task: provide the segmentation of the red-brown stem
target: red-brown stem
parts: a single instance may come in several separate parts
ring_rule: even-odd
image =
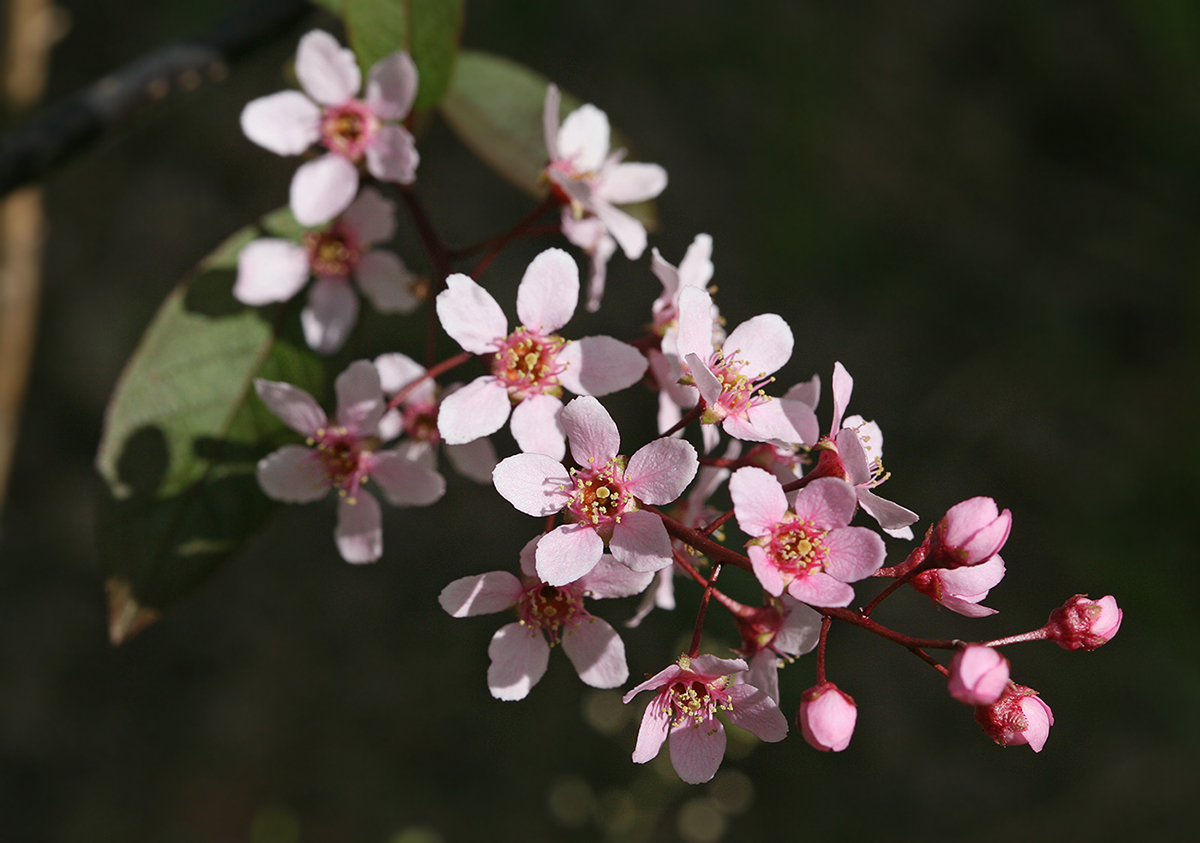
[[[660,437],[670,436],[677,431],[683,429],[686,425],[699,418],[704,413],[705,405],[702,399],[697,406],[684,415],[678,422],[669,429],[660,435]]]
[[[856,626],[907,648],[939,649],[948,650],[957,649],[964,643],[959,639],[923,639],[911,637],[895,631],[876,622],[860,612],[843,608],[811,607],[816,611],[827,617]]]
[[[388,404],[388,409],[396,409],[419,384],[428,379],[435,378],[447,371],[465,363],[475,356],[473,353],[465,351],[435,365],[427,370],[422,376],[405,385],[401,390],[394,395]]]
[[[696,658],[699,654],[700,642],[708,604],[713,592],[716,581],[722,569],[721,563],[716,563],[708,580],[701,601],[697,616],[696,623],[689,653],[689,657]]]
[[[1029,641],[1045,640],[1050,637],[1048,628],[1044,627],[1026,633],[1009,636],[1002,638],[984,642],[981,642],[980,646],[995,647],[1018,643],[1023,643]]]
[[[700,531],[703,535],[710,536],[734,516],[736,510],[730,509],[707,525]]]
[[[755,610],[726,595],[718,589],[712,588],[712,595],[719,603],[737,617],[746,617],[753,614]],[[686,554],[673,547],[673,553],[675,561],[692,578],[701,585],[707,587],[709,581],[686,559]]]
[[[669,535],[680,540],[709,557],[716,563],[731,564],[749,571],[753,571],[748,558],[726,548],[700,532],[688,527],[652,506],[645,506],[646,510],[659,515]]]
[[[826,660],[826,645],[828,633],[832,623],[832,618],[827,615],[823,618],[817,649],[816,682],[819,685],[826,682],[826,672],[825,668]]]

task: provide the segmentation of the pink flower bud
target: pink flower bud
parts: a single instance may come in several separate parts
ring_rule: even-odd
[[[979,706],[991,705],[1001,697],[1009,681],[1009,662],[993,648],[979,645],[969,645],[956,652],[950,666],[949,691],[952,697],[968,705]]]
[[[856,724],[857,710],[853,698],[839,689],[832,682],[824,682],[804,692],[797,717],[797,722],[806,741],[815,748],[822,751],[842,751],[848,746]]]
[[[1084,595],[1076,595],[1051,614],[1046,626],[1047,637],[1069,650],[1094,650],[1108,641],[1116,634],[1121,624],[1123,614],[1112,595],[1096,600],[1091,600]]]
[[[1033,689],[1010,682],[1003,695],[994,704],[976,707],[976,719],[988,736],[999,745],[1010,746],[1027,744],[1036,752],[1040,752],[1047,740],[1049,729],[1054,721],[1051,709],[1044,703]]]
[[[988,497],[974,497],[952,507],[934,529],[929,541],[930,547],[928,558],[931,568],[954,568],[977,565],[991,558],[1003,547],[1011,527],[1011,512],[1006,509],[1000,513],[994,500]]]

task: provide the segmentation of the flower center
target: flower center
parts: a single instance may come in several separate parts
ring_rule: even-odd
[[[620,522],[621,514],[639,509],[636,499],[624,489],[623,472],[623,461],[619,457],[598,468],[579,471],[572,469],[575,486],[570,495],[566,508],[569,517],[580,523],[608,529]]]
[[[792,520],[784,521],[773,528],[767,552],[778,569],[785,574],[790,574],[793,578],[823,571],[828,552],[822,541],[827,531],[817,528],[807,521],[801,521],[792,516]]]
[[[405,404],[403,411],[403,420],[405,433],[412,439],[434,443],[440,441],[437,425],[439,405],[434,402],[414,402]]]
[[[584,610],[582,592],[572,586],[556,587],[535,581],[523,591],[517,602],[516,609],[521,624],[534,630],[544,632],[552,646],[560,642],[564,626],[568,627],[568,632],[591,615]]]
[[[373,140],[379,128],[379,120],[365,103],[354,98],[340,105],[324,110],[321,120],[321,142],[327,149],[352,161],[358,161]]]
[[[354,238],[347,232],[336,227],[323,231],[316,231],[305,233],[303,242],[308,254],[311,269],[314,275],[326,277],[348,278],[359,259],[361,252]]]
[[[746,364],[735,357],[724,357],[722,352],[717,352],[710,364],[710,368],[722,386],[722,392],[715,405],[706,412],[705,423],[714,423],[729,415],[742,416],[752,407],[771,400],[761,388],[767,384],[773,382],[774,378],[761,373],[756,377],[751,377],[743,371]],[[710,415],[715,417],[710,421],[706,418]]]
[[[669,686],[663,695],[664,711],[669,713],[672,725],[679,726],[689,723],[696,728],[708,722],[718,710],[730,710],[734,707],[726,689],[727,677],[719,677],[709,680],[705,680],[694,674],[686,675]]]
[[[312,439],[315,453],[322,464],[331,486],[338,489],[340,495],[345,495],[349,503],[354,503],[360,486],[369,479],[371,453],[377,443],[369,439],[362,439],[352,434],[343,426],[318,429]]]
[[[545,337],[531,333],[523,327],[519,327],[502,342],[500,348],[495,354],[493,364],[493,374],[503,381],[514,404],[532,396],[543,394],[560,395],[562,390],[557,377],[566,367],[557,361],[557,355],[567,342],[556,334]]]

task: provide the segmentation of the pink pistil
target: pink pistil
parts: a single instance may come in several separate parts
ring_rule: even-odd
[[[792,517],[771,528],[769,540],[766,544],[766,550],[773,563],[784,575],[787,580],[823,571],[828,552],[822,541],[827,532],[814,526],[809,522]]]
[[[760,375],[756,380],[743,372],[744,362],[735,358],[724,358],[720,352],[716,352],[710,363],[710,369],[722,386],[722,391],[715,404],[707,409],[702,422],[709,424],[716,423],[731,415],[738,417],[744,417],[750,408],[771,400],[761,388],[774,381],[774,377]]]
[[[583,594],[578,588],[571,586],[554,587],[534,580],[530,585],[526,586],[518,598],[515,607],[520,623],[534,631],[544,632],[551,646],[560,643],[564,626],[569,632],[591,616],[583,607]]]
[[[502,341],[493,359],[493,373],[508,389],[510,400],[515,404],[529,397],[545,394],[560,395],[562,390],[557,376],[566,369],[565,365],[558,362],[557,355],[566,344],[565,340],[557,335],[541,336],[520,327]]]
[[[610,461],[601,467],[582,471],[572,471],[575,485],[566,506],[568,517],[577,522],[594,527],[601,536],[607,540],[611,535],[613,526],[618,523],[624,513],[635,511],[639,508],[636,499],[624,487],[623,462],[618,459]]]
[[[358,99],[350,99],[340,105],[324,109],[320,124],[321,142],[327,149],[348,159],[357,162],[374,139],[380,125],[379,120],[368,105]]]

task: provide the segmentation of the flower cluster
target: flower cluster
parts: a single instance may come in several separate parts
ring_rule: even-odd
[[[650,311],[634,318],[649,327],[628,342],[604,335],[569,339],[561,333],[580,305],[581,279],[575,256],[549,247],[532,259],[518,284],[515,328],[481,278],[500,248],[533,231],[539,213],[554,213],[558,232],[592,259],[587,309],[600,307],[608,260],[619,249],[636,261],[647,248],[648,231],[625,206],[655,198],[668,184],[662,166],[624,161],[624,150],[612,151],[608,116],[591,104],[560,116],[561,94],[549,84],[543,106],[545,201],[528,219],[475,249],[484,253],[472,273],[451,271],[473,249],[451,249],[436,236],[414,193],[404,193],[437,276],[430,281],[425,365],[395,350],[350,364],[336,379],[337,407],[332,422],[311,395],[286,383],[259,379],[255,388],[263,403],[306,442],[286,445],[260,460],[257,477],[267,496],[305,503],[338,491],[336,545],[347,562],[375,562],[383,553],[381,514],[371,483],[394,505],[430,505],[446,488],[434,458],[441,448],[461,474],[490,486],[519,512],[538,519],[515,568],[453,578],[440,593],[441,607],[454,618],[510,611],[516,616],[491,637],[486,683],[494,697],[512,702],[531,694],[559,644],[584,684],[598,688],[620,688],[631,676],[624,645],[613,624],[593,614],[588,600],[642,596],[630,628],[655,606],[672,610],[676,581],[693,582],[702,593],[689,651],[623,695],[626,703],[651,690],[631,758],[647,763],[668,743],[672,765],[686,783],[711,780],[725,755],[725,720],[767,742],[781,741],[789,731],[779,670],[815,649],[816,683],[791,701],[803,740],[822,752],[848,750],[859,717],[855,699],[830,680],[825,645],[835,623],[853,625],[894,642],[942,674],[952,697],[975,708],[977,721],[997,744],[1043,747],[1054,716],[1035,691],[1014,682],[1001,646],[1048,638],[1068,650],[1092,650],[1114,637],[1123,618],[1114,598],[1072,597],[1041,628],[994,641],[930,641],[884,627],[870,615],[890,595],[908,586],[966,618],[994,614],[980,602],[1001,582],[1013,515],[987,496],[974,497],[952,506],[897,563],[885,568],[890,541],[912,542],[918,514],[876,493],[885,480],[881,427],[859,415],[846,416],[854,381],[841,362],[833,366],[829,427],[819,424],[820,378],[813,376],[780,393],[772,384],[793,356],[794,331],[779,313],[754,315],[728,332],[714,298],[713,237],[698,234],[677,268],[653,249],[649,271],[663,286]],[[278,154],[298,154],[319,143],[326,152],[299,167],[291,187],[291,212],[307,230],[298,241],[264,237],[243,247],[234,294],[249,307],[288,301],[315,277],[298,317],[309,346],[326,355],[343,347],[354,328],[359,303],[350,281],[383,313],[406,313],[420,306],[419,283],[387,244],[395,232],[395,205],[374,186],[360,187],[360,165],[378,181],[406,186],[416,177],[416,141],[401,124],[414,102],[418,71],[403,52],[386,57],[370,71],[364,94],[355,57],[322,31],[302,38],[295,66],[304,93],[283,92],[248,104],[241,121],[249,138]],[[634,449],[624,448],[617,423],[600,399],[635,387],[652,394],[658,436]],[[729,658],[700,651],[710,605],[730,613],[741,639]],[[716,585],[726,569],[740,568],[755,597],[745,604]],[[439,327],[463,352],[439,362],[433,339]],[[439,382],[449,370],[474,362],[481,370],[464,384]],[[497,458],[506,422],[517,452]],[[871,579],[885,583],[868,599],[860,595]],[[724,513],[709,502],[725,494],[733,505]]]

